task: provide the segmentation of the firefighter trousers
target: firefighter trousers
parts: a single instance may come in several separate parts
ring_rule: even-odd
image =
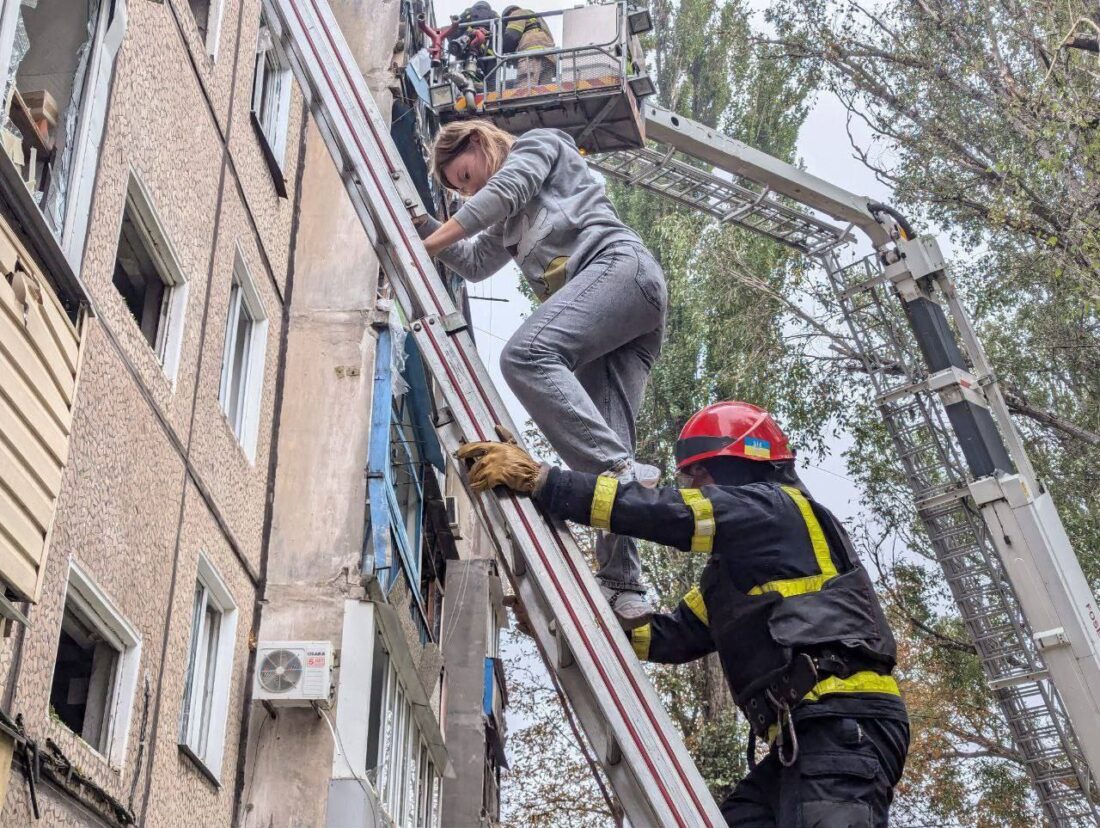
[[[824,716],[803,719],[795,725],[799,746],[796,762],[789,769],[780,764],[775,748],[738,785],[722,804],[721,809],[728,825],[740,828],[886,828],[894,787],[900,778],[908,745],[909,733],[907,723],[884,718]]]

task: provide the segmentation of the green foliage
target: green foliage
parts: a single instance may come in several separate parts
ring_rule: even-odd
[[[954,275],[997,372],[1039,475],[1049,485],[1092,588],[1100,586],[1100,502],[1097,492],[1100,442],[1100,229],[1096,209],[1100,192],[1100,108],[1094,55],[1058,47],[1076,18],[1091,10],[1081,1],[890,0],[872,5],[815,0],[776,0],[768,12],[777,32],[776,45],[820,75],[857,121],[870,128],[872,139],[852,144],[865,163],[895,190],[898,204],[930,225],[946,228],[956,248]],[[1034,825],[1039,821],[1022,769],[935,564],[912,557],[928,548],[893,460],[887,436],[870,409],[849,422],[856,444],[847,456],[850,473],[867,493],[866,510],[909,557],[898,567],[898,553],[877,556],[895,625],[903,638],[903,672],[914,725],[914,746],[898,801],[899,812],[910,820],[963,825]],[[863,548],[874,556],[882,541],[863,536]]]

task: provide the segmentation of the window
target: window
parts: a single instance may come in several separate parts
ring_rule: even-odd
[[[40,0],[36,2],[6,3],[0,18],[0,66],[11,67],[5,83],[4,100],[10,105],[1,130],[5,150],[19,170],[71,261],[79,261],[86,229],[93,181],[99,154],[111,72],[125,30],[126,10],[125,0]]]
[[[131,176],[123,214],[113,277],[113,282],[148,344],[153,350],[169,378],[174,379],[177,368],[187,287],[176,258],[152,209],[148,197],[135,177]]]
[[[425,486],[432,498],[439,498],[438,474],[445,470],[444,459],[432,421],[433,408],[424,368],[413,338],[405,336],[395,312],[389,326],[378,334],[371,416],[371,438],[368,456],[369,541],[374,551],[374,575],[385,590],[391,590],[403,571],[412,599],[410,609],[423,643],[438,635],[445,567],[443,547],[427,522],[425,507]]]
[[[266,348],[267,322],[259,296],[239,254],[238,254],[231,283],[219,397],[223,411],[250,461],[254,461],[264,374],[264,361]]]
[[[188,662],[182,706],[179,741],[181,746],[217,780],[220,773],[224,748],[225,726],[233,661],[237,616],[237,611],[228,589],[206,558],[201,556],[195,588]]]
[[[222,0],[189,0],[190,8],[198,30],[205,46],[206,55],[216,58],[221,15],[223,6]]]
[[[257,47],[252,103],[252,112],[256,123],[266,142],[269,163],[274,165],[272,172],[278,182],[282,180],[281,170],[285,154],[291,86],[291,73],[287,62],[280,49],[275,44],[266,22],[261,18]]]
[[[374,751],[367,767],[375,778],[381,806],[399,828],[437,828],[440,823],[440,779],[428,747],[414,719],[412,707],[399,680],[397,672],[384,649],[375,647],[374,678],[372,690],[372,735],[368,742],[368,749]]]
[[[140,653],[140,640],[136,632],[121,616],[107,597],[95,586],[87,575],[74,562],[70,571],[50,693],[50,714],[82,738],[86,743],[116,766],[121,764],[128,732]]]

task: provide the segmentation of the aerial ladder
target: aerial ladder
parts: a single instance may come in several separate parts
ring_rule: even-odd
[[[1057,828],[1100,825],[1100,804],[1094,774],[1100,767],[1100,614],[1046,488],[1035,476],[998,385],[933,238],[917,236],[899,214],[666,110],[638,101],[651,87],[637,40],[648,15],[621,2],[572,10],[584,18],[563,26],[563,46],[531,55],[553,58],[552,79],[525,80],[504,55],[492,82],[473,87],[443,54],[437,31],[421,21],[431,41],[431,67],[424,76],[433,109],[446,118],[479,112],[516,131],[543,124],[569,130],[604,173],[772,239],[822,264],[863,364],[935,552],[1047,819]],[[528,498],[502,493],[476,500],[544,657],[553,670],[632,826],[718,826],[722,816],[596,585],[583,557],[565,526],[548,520]],[[466,320],[451,300],[413,227],[412,218],[424,208],[325,0],[263,0],[268,25],[290,60],[296,78],[444,402],[436,426],[450,454],[465,440],[493,440],[495,423],[518,433],[478,356]],[[843,264],[839,252],[859,231],[870,240],[875,252],[853,264]],[[498,45],[501,21],[485,23]]]

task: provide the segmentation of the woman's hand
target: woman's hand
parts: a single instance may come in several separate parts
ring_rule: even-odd
[[[463,227],[451,217],[424,240],[424,244],[430,257],[435,258],[440,251],[465,238],[466,234]]]

